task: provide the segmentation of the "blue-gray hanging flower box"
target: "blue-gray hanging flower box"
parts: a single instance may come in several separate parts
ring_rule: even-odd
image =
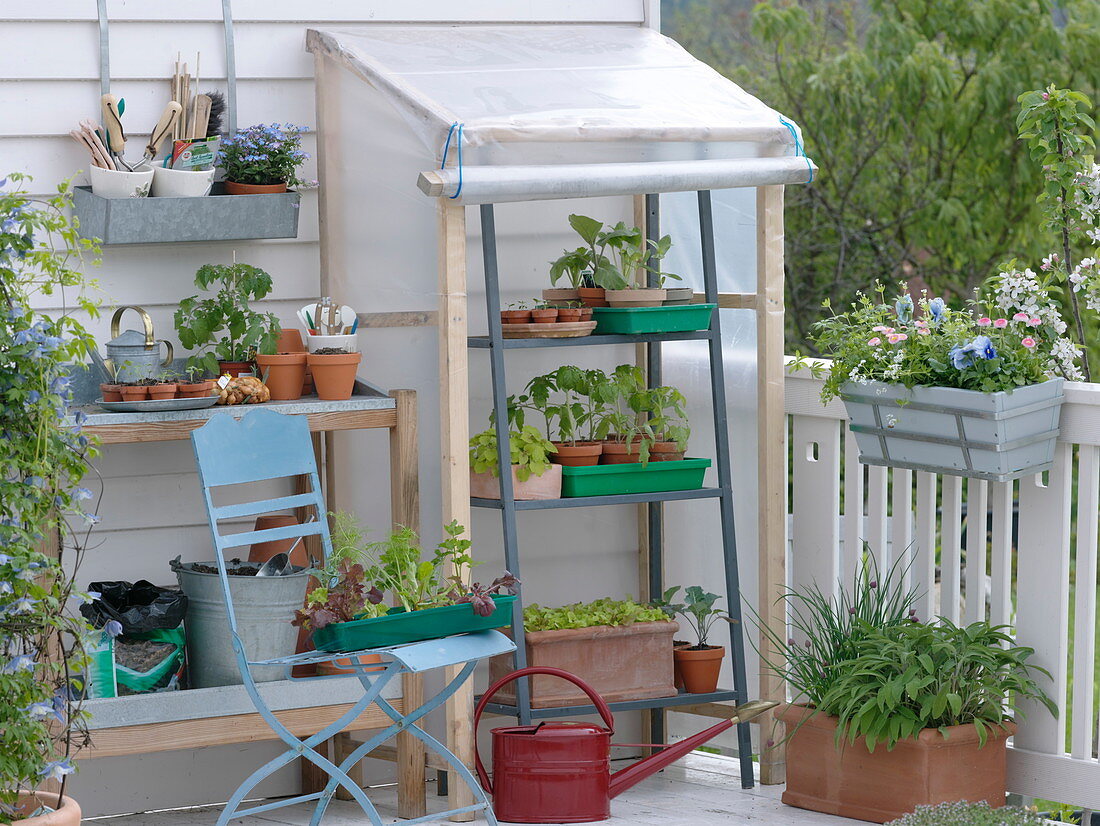
[[[1006,481],[1051,468],[1063,399],[1063,378],[1011,390],[992,393],[941,387],[907,387],[877,382],[847,383],[841,392],[860,453],[860,461],[865,464],[896,467],[996,481]]]
[[[141,244],[198,241],[203,242],[254,239],[292,238],[297,236],[300,201],[299,192],[256,195],[226,195],[221,184],[215,184],[211,195],[199,197],[154,197],[107,199],[93,194],[89,187],[75,187],[73,191],[74,214],[79,220],[79,235],[85,238],[97,238],[105,245]]]

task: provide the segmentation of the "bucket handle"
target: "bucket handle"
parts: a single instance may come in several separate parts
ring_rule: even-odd
[[[493,794],[493,787],[486,771],[479,752],[476,748],[476,734],[481,716],[492,697],[502,688],[509,683],[526,676],[539,674],[558,677],[572,683],[583,691],[592,702],[609,731],[609,734],[614,735],[614,719],[611,711],[605,700],[580,678],[559,668],[541,666],[533,666],[514,671],[492,684],[482,696],[474,712],[473,729],[475,736],[475,757],[477,774],[481,785],[489,794]]]

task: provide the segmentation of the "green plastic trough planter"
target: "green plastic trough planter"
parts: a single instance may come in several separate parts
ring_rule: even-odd
[[[711,464],[711,460],[703,458],[688,458],[679,461],[651,462],[644,466],[639,463],[562,468],[563,477],[562,498],[676,491],[698,489],[702,487],[705,471]]]
[[[594,334],[637,334],[698,331],[709,329],[713,312],[717,308],[716,303],[669,306],[626,308],[593,308],[593,317],[597,324]]]
[[[385,616],[331,624],[314,632],[312,638],[316,649],[329,652],[350,652],[445,637],[463,633],[495,629],[510,626],[512,621],[512,605],[516,596],[492,596],[497,606],[490,616],[478,616],[469,603],[407,612],[401,607],[392,608]]]

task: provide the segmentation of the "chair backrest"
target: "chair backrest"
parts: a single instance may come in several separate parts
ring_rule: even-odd
[[[326,559],[332,550],[325,504],[322,496],[315,458],[306,418],[261,409],[248,412],[238,420],[230,415],[216,415],[190,434],[197,462],[199,478],[223,584],[231,628],[236,634],[236,621],[225,571],[225,550],[255,543],[320,535]],[[268,499],[218,506],[213,503],[212,488],[281,478],[292,476],[309,476],[310,492]],[[219,520],[252,516],[274,511],[311,506],[315,508],[317,519],[311,522],[257,531],[253,530],[225,535],[219,533]]]

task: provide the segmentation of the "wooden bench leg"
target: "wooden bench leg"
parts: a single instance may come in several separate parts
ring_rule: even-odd
[[[396,739],[398,776],[398,816],[407,819],[421,817],[427,814],[426,797],[425,747],[422,741],[408,733],[401,733]],[[424,701],[423,680],[420,675],[408,673],[402,675],[404,707],[408,709],[414,709],[420,706]]]
[[[335,763],[339,764],[359,745],[352,738],[350,732],[341,732],[334,737],[332,741],[334,747],[335,755],[333,759]],[[364,783],[362,760],[347,772],[349,779],[361,787]],[[335,797],[339,800],[354,800],[350,792],[342,786],[337,786]]]

